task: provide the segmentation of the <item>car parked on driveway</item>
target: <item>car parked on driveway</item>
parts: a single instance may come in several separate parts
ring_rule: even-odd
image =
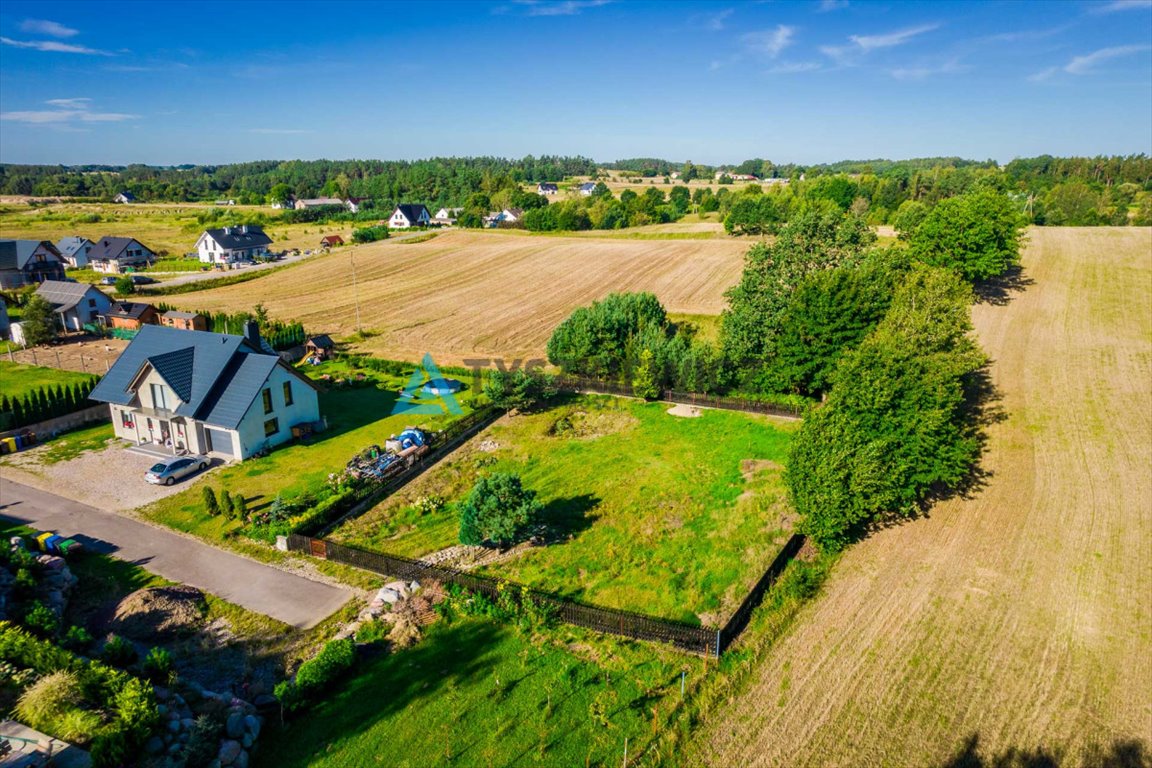
[[[134,274],[131,277],[133,283],[137,285],[142,285],[151,284],[159,282],[155,279],[144,275]]]
[[[164,485],[171,485],[178,480],[199,471],[207,469],[211,463],[208,457],[199,455],[190,455],[186,456],[175,456],[156,463],[145,474],[145,480],[151,484]]]
[[[114,276],[106,276],[101,278],[100,283],[102,285],[111,286],[116,284],[118,278]]]

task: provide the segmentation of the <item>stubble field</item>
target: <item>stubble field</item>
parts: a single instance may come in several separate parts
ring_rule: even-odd
[[[394,241],[343,249],[249,283],[167,298],[179,308],[238,311],[262,301],[273,317],[301,321],[310,331],[345,336],[356,331],[356,302],[358,296],[362,328],[375,333],[357,346],[363,351],[394,359],[418,360],[428,351],[442,365],[476,357],[543,358],[545,344],[555,326],[574,309],[617,291],[653,291],[672,314],[716,315],[725,307],[724,291],[738,281],[749,240],[634,240],[524,236],[519,234],[457,231],[441,233],[434,239],[416,244]],[[356,278],[354,288],[351,271],[354,259]]]
[[[749,687],[712,715],[685,762],[692,765],[821,766],[992,765],[1015,749],[1017,765],[1146,765],[1152,735],[1152,229],[1032,229],[1024,261],[1025,288],[1004,305],[979,304],[973,311],[979,339],[992,359],[991,374],[1007,418],[990,426],[985,485],[970,496],[935,506],[929,517],[880,532],[849,550],[837,564],[825,589],[754,673]],[[1130,761],[1103,762],[1128,748]]]

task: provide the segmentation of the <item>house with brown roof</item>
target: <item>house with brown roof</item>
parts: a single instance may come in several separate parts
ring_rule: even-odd
[[[323,248],[330,248],[336,246],[342,245],[345,243],[340,235],[330,235],[322,238],[319,245]]]
[[[175,310],[171,310],[164,313],[160,316],[160,324],[167,327],[171,327],[183,330],[189,330],[208,331],[208,326],[207,318],[203,315],[197,313]]]

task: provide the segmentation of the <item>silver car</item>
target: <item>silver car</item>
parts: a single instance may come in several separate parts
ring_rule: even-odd
[[[176,480],[181,479],[196,472],[207,469],[209,465],[209,460],[206,456],[191,455],[189,456],[176,456],[162,461],[152,466],[145,474],[145,480],[153,484],[172,485]]]

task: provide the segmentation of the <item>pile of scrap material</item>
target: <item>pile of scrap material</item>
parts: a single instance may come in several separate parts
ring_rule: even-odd
[[[362,480],[381,481],[398,472],[428,450],[426,434],[417,429],[405,429],[399,436],[394,436],[387,441],[384,449],[377,445],[370,446],[353,458],[346,466],[345,474],[353,480]]]

